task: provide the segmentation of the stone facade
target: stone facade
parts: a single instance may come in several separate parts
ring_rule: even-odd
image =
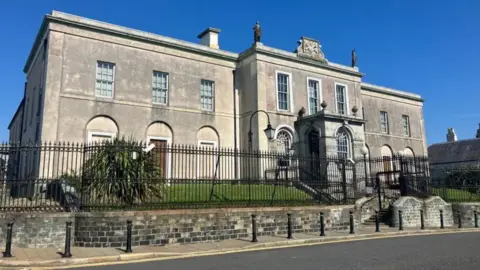
[[[455,224],[458,224],[458,213],[460,213],[460,217],[462,221],[462,225],[469,226],[475,226],[474,211],[477,211],[477,219],[480,220],[480,203],[476,202],[477,203],[452,203],[452,209],[454,217],[454,220]]]
[[[13,242],[15,246],[33,248],[54,247],[59,248],[63,247],[65,239],[65,221],[72,221],[72,245],[83,247],[121,247],[126,245],[126,220],[132,220],[133,245],[158,245],[209,242],[247,237],[251,237],[252,229],[251,214],[257,215],[257,224],[258,236],[269,235],[287,235],[287,213],[292,213],[293,232],[319,232],[319,213],[324,212],[326,231],[347,230],[349,226],[349,211],[354,209],[353,205],[321,206],[282,208],[278,207],[188,210],[151,211],[127,212],[111,212],[36,214],[2,214],[0,224],[0,239],[5,240],[6,223],[14,219]],[[355,222],[358,227],[358,218],[355,212]]]
[[[240,54],[224,51],[219,48],[219,29],[209,28],[207,35],[213,37],[196,44],[54,11],[46,16],[26,64],[24,71],[27,75],[24,112],[26,125],[23,132],[12,134],[11,140],[24,142],[33,141],[90,141],[94,133],[112,136],[130,136],[142,141],[158,137],[170,143],[199,144],[201,129],[208,128],[214,135],[207,138],[218,146],[246,148],[248,144],[247,133],[250,127],[250,116],[254,110],[264,110],[269,113],[271,122],[279,135],[282,130],[290,134],[290,144],[299,138],[294,126],[298,111],[303,107],[307,109],[307,116],[321,111],[320,103],[325,100],[328,112],[359,120],[359,133],[363,133],[361,126],[366,122],[365,131],[353,144],[365,144],[370,148],[372,156],[380,154],[381,147],[386,146],[394,153],[408,148],[417,155],[425,155],[425,137],[422,108],[423,102],[420,96],[362,82],[363,75],[358,68],[337,64],[327,60],[317,40],[303,37],[295,53],[272,48],[257,42]],[[114,64],[112,98],[103,98],[96,95],[96,70],[98,61]],[[154,104],[152,94],[152,75],[155,70],[168,74],[167,100],[165,104]],[[268,149],[269,143],[263,132],[267,119],[262,113],[252,119],[253,148]],[[202,80],[214,82],[213,108],[210,112],[201,108],[200,84]],[[287,108],[279,108],[279,73],[287,76]],[[389,132],[382,133],[379,125],[379,114],[382,109],[389,113]],[[345,88],[344,113],[338,111],[336,92],[337,87]],[[411,134],[405,135],[403,131],[402,115],[408,115]],[[309,102],[309,86],[316,85],[317,94],[315,102]],[[334,137],[335,126],[322,131],[325,137]],[[109,126],[108,130],[97,129],[93,126]],[[334,149],[334,143],[327,142],[326,148]],[[21,121],[21,117],[15,117],[11,123]],[[357,107],[358,113],[352,113],[353,107]]]
[[[65,244],[66,221],[72,221],[72,235],[75,230],[74,213],[40,213],[0,213],[0,246],[4,246],[7,232],[7,223],[14,222],[12,233],[12,242],[14,246],[32,248],[46,248],[48,247],[63,248]],[[72,244],[73,242],[73,234],[72,236]]]
[[[446,202],[438,196],[434,196],[423,200],[415,197],[405,196],[407,197],[401,197],[393,203],[392,226],[399,227],[399,210],[402,210],[402,215],[403,227],[408,228],[421,228],[421,223],[420,210],[423,210],[424,214],[424,223],[425,227],[440,228],[440,210],[443,211],[444,226],[452,226],[453,224],[452,205]]]

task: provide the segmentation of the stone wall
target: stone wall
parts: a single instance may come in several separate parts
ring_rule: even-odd
[[[62,248],[65,244],[66,221],[74,221],[74,213],[0,213],[0,245],[4,247],[7,231],[7,223],[14,222],[12,233],[12,242],[16,247],[35,248],[44,248],[49,247]],[[75,224],[72,222],[72,235],[75,229]]]
[[[251,237],[252,229],[251,214],[257,214],[257,220],[258,236],[271,235],[287,235],[287,213],[292,213],[293,229],[294,233],[305,232],[319,233],[319,213],[324,212],[326,230],[347,230],[349,226],[349,211],[354,209],[353,204],[343,206],[279,207],[253,208],[209,209],[150,211],[74,213],[12,213],[0,214],[0,241],[5,241],[7,222],[14,221],[13,234],[13,245],[18,247],[39,248],[51,247],[63,248],[65,243],[65,221],[72,221],[72,245],[83,247],[124,247],[126,243],[126,221],[132,219],[132,224],[133,246],[144,245],[157,245],[209,242],[246,237]],[[354,218],[357,227],[360,215],[358,210]]]
[[[375,215],[375,211],[378,211],[379,209],[378,197],[374,196],[370,196],[372,197],[364,197],[357,200],[356,199],[355,205],[355,209],[360,212],[359,213],[360,221],[362,223],[370,218],[370,217]]]
[[[460,216],[462,221],[462,225],[469,226],[473,226],[475,225],[474,218],[474,211],[476,210],[478,214],[478,218],[480,219],[480,202],[476,202],[474,203],[454,203],[452,204],[452,208],[454,216],[454,220],[455,224],[458,224],[458,211],[460,211]]]
[[[76,225],[75,245],[82,247],[124,247],[126,240],[126,220],[132,219],[133,226],[132,233],[133,237],[132,246],[145,245],[162,245],[178,243],[186,243],[209,242],[246,237],[250,237],[252,232],[251,225],[251,214],[257,214],[258,236],[269,235],[283,235],[287,233],[287,213],[292,212],[293,232],[319,232],[319,212],[324,211],[326,230],[347,230],[349,226],[349,210],[353,210],[353,206],[330,206],[332,207],[264,208],[212,209],[129,212],[83,213],[77,214]]]
[[[420,210],[424,210],[424,223],[425,227],[437,228],[440,227],[440,210],[443,210],[444,226],[452,226],[453,224],[452,205],[445,202],[444,200],[437,196],[431,197],[423,200],[418,198],[406,196],[407,197],[402,197],[395,201],[393,205],[392,226],[399,227],[399,210],[403,211],[402,212],[403,227],[408,228],[420,228],[421,226]]]

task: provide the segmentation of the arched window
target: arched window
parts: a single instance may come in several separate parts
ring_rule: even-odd
[[[288,153],[292,145],[293,138],[292,134],[288,131],[284,129],[282,129],[277,133],[276,138],[276,139],[282,142],[285,148],[285,152],[287,152]]]
[[[346,159],[350,157],[350,146],[349,137],[346,131],[342,129],[337,132],[336,140],[337,142],[337,154],[338,158],[345,159]]]

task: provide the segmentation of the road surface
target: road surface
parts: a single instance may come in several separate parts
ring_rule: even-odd
[[[449,234],[422,236],[414,236],[318,245],[236,253],[230,254],[147,262],[83,268],[77,269],[100,270],[125,270],[129,269],[140,270],[154,269],[197,270],[244,270],[249,269],[274,270],[327,269],[331,270],[338,269],[363,269],[367,270],[378,269],[460,269],[464,270],[471,269],[480,269],[480,233],[459,233],[455,234]]]

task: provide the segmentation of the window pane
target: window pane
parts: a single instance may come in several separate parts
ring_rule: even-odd
[[[346,113],[346,106],[345,91],[345,87],[341,85],[337,85],[336,88],[336,93],[337,109],[337,113],[342,115]]]
[[[409,118],[409,117],[405,115],[403,117],[403,121],[404,135],[409,136],[410,136]]]
[[[380,111],[380,116],[381,132],[384,133],[388,133],[388,116],[387,112],[382,111],[381,113]]]
[[[349,157],[349,144],[348,135],[343,131],[337,134],[337,154],[339,158],[345,159]]]
[[[285,152],[288,153],[291,147],[293,139],[292,140],[292,136],[289,131],[284,130],[280,130],[277,134],[276,139],[282,142],[284,145]]]
[[[152,99],[153,103],[163,104],[167,104],[168,90],[168,73],[159,72],[155,72],[153,73],[152,82]]]
[[[203,80],[201,81],[200,92],[200,96],[201,106],[203,110],[213,111],[214,97],[214,82],[212,81]]]
[[[97,62],[96,79],[96,85],[95,83],[96,90],[96,94],[97,96],[106,97],[113,97],[113,93],[114,71],[114,64],[110,63],[102,62]]]
[[[310,114],[316,114],[318,111],[318,95],[319,85],[318,81],[310,80],[308,82],[309,102]]]
[[[277,80],[278,86],[277,84],[278,91],[277,96],[278,94],[278,106],[279,110],[289,110],[289,76],[285,74],[280,74],[279,72],[277,76]]]

